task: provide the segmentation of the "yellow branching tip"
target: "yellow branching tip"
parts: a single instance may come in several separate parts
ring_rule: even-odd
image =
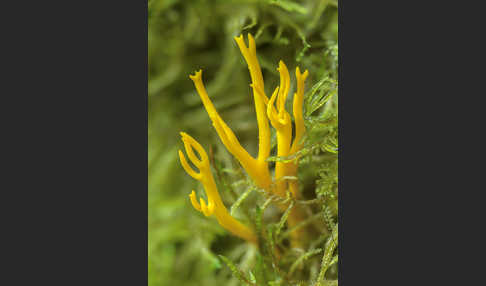
[[[277,69],[280,74],[280,86],[276,88],[270,99],[267,104],[267,115],[271,122],[274,127],[278,130],[282,129],[286,125],[290,124],[290,116],[285,109],[285,104],[287,97],[290,84],[290,76],[287,68],[283,61],[279,60],[279,66]],[[274,107],[275,100],[276,102],[277,108]]]
[[[195,191],[193,190],[191,194],[189,195],[191,203],[195,209],[201,212],[207,217],[211,216],[214,212],[215,205],[213,201],[212,200],[208,200],[208,204],[206,205],[205,201],[201,198],[200,199],[200,203],[197,202]]]
[[[240,46],[241,44],[247,49],[250,51],[256,51],[256,45],[255,41],[253,37],[250,33],[247,34],[248,40],[248,48],[246,45],[244,41],[244,38],[243,34],[238,35],[240,36],[235,36],[234,39]]]
[[[180,132],[181,137],[188,157],[194,165],[201,171],[198,173],[190,167],[182,151],[179,149],[179,155],[181,164],[188,174],[202,183],[207,197],[207,203],[203,198],[199,198],[199,203],[197,200],[194,189],[189,196],[191,203],[196,210],[208,217],[214,214],[219,224],[230,232],[252,243],[256,243],[257,239],[253,231],[232,217],[227,210],[222,201],[210,169],[209,160],[207,154],[204,149],[196,140],[186,133]],[[194,153],[194,149],[198,153],[199,157]]]
[[[303,105],[304,93],[305,81],[309,74],[307,69],[304,73],[301,73],[300,68],[298,67],[296,68],[297,90],[294,95],[293,106],[293,111],[295,122],[295,137],[291,149],[291,153],[297,152],[301,147],[300,142],[302,138],[305,131],[305,128],[303,116]]]
[[[301,73],[299,67],[296,67],[296,76],[298,81],[305,81],[308,76],[308,73],[309,75],[307,68],[304,73]]]
[[[193,189],[191,193],[189,196],[191,202],[193,206],[196,210],[201,211],[201,207],[197,201],[195,192]]]
[[[181,132],[183,142],[185,146],[189,156],[191,160],[199,162],[201,164],[208,160],[208,157],[203,147],[193,138],[187,134],[182,132]],[[193,152],[192,148],[193,148],[198,152],[199,156],[201,159],[197,158]]]
[[[194,75],[189,75],[190,79],[194,81],[197,80],[201,79],[202,75],[202,69],[198,70],[200,71],[196,71]]]
[[[210,202],[209,202],[207,206],[205,202],[202,198],[200,198],[200,202],[201,208],[202,213],[207,217],[211,216],[213,214],[214,210],[214,203]]]
[[[280,117],[285,111],[285,102],[287,97],[290,84],[290,76],[287,68],[285,64],[280,59],[279,66],[277,69],[279,71],[280,75],[280,90],[279,88],[277,107],[278,107],[279,115]]]
[[[267,115],[271,122],[272,126],[273,126],[277,129],[281,129],[285,125],[289,123],[290,121],[290,117],[286,116],[281,116],[282,114],[280,110],[277,112],[274,106],[274,103],[277,98],[277,94],[279,93],[279,87],[277,87],[273,93],[267,105]]]
[[[178,152],[180,161],[182,166],[187,173],[192,177],[197,180],[201,180],[202,178],[202,174],[195,171],[192,168],[188,163],[182,151],[180,149]]]

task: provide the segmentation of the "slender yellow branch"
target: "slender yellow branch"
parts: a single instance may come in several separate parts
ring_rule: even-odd
[[[247,47],[244,41],[243,35],[234,38],[244,58],[247,63],[252,81],[252,83],[258,85],[263,91],[264,87],[264,83],[262,74],[260,66],[258,60],[256,56],[256,45],[253,36],[250,34],[248,34],[248,39],[249,45]]]
[[[280,74],[280,86],[275,89],[267,105],[267,115],[272,125],[276,129],[277,135],[277,156],[281,157],[289,155],[292,138],[292,128],[290,116],[285,109],[285,104],[290,84],[290,78],[288,70],[284,63],[280,61],[278,70]],[[282,178],[288,175],[287,168],[288,163],[280,162],[276,162],[275,169],[275,176],[276,184],[275,193],[280,196],[284,197],[287,189],[287,181]],[[277,99],[277,110],[274,108],[274,103]]]
[[[303,107],[304,91],[305,81],[308,76],[308,69],[302,74],[298,66],[296,69],[297,91],[294,95],[293,104],[293,112],[295,123],[296,132],[295,138],[292,145],[291,152],[292,154],[296,152],[301,149],[301,140],[305,132],[305,128],[303,116]]]
[[[303,116],[303,105],[304,93],[305,81],[308,75],[307,69],[302,75],[298,66],[296,69],[297,91],[294,95],[293,104],[293,112],[295,123],[295,137],[292,144],[290,154],[294,154],[299,151],[302,147],[301,141],[303,136],[305,132],[305,128]],[[291,192],[296,199],[300,198],[300,194],[298,188],[298,181],[289,181],[289,187]],[[289,163],[288,168],[288,176],[296,176],[297,174],[298,163],[297,159],[293,162]]]
[[[181,163],[186,172],[194,178],[198,180],[202,183],[206,193],[208,202],[207,204],[201,197],[199,204],[197,201],[195,192],[193,190],[189,197],[192,204],[195,209],[201,212],[207,217],[214,214],[219,224],[233,234],[250,242],[257,244],[257,238],[253,231],[232,217],[224,205],[218,192],[217,187],[211,172],[208,157],[204,149],[194,138],[183,132],[181,132],[182,139],[187,155],[193,164],[201,171],[197,174],[188,164],[182,151],[179,149],[179,155]],[[193,149],[195,149],[199,155],[200,159],[195,154]]]
[[[248,47],[246,47],[243,37],[243,35],[234,38],[248,66],[252,83],[258,127],[259,135],[259,149],[258,158],[259,164],[263,165],[268,170],[268,164],[266,161],[270,154],[270,130],[265,110],[265,103],[269,101],[264,92],[264,82],[260,66],[256,54],[256,47],[254,39],[251,34],[248,34]]]

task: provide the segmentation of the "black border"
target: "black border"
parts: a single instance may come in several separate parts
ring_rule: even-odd
[[[344,253],[344,229],[345,225],[344,220],[344,206],[343,202],[345,197],[343,176],[344,174],[343,149],[344,143],[343,137],[344,133],[343,114],[343,104],[342,95],[344,91],[344,74],[343,70],[344,62],[344,52],[343,43],[344,29],[343,31],[344,16],[343,1],[338,1],[338,49],[339,53],[338,60],[338,91],[339,95],[338,112],[338,131],[339,129],[338,138],[339,142],[338,165],[338,207],[339,211],[338,216],[339,227],[338,232],[338,253],[339,257],[338,266],[338,282],[340,285],[344,285],[343,279],[344,279],[343,271],[344,263],[343,265]]]
[[[443,2],[423,1],[419,3],[390,1],[339,1],[339,267],[339,285],[468,285],[481,284],[482,277],[472,278],[478,271],[482,260],[467,257],[478,253],[478,231],[482,231],[483,219],[478,216],[483,200],[473,197],[484,184],[480,175],[483,144],[476,130],[483,130],[484,120],[479,119],[485,105],[474,102],[484,95],[483,80],[479,80],[482,68],[484,48],[477,35],[483,34],[484,23],[479,23],[481,8]]]
[[[3,154],[2,204],[3,218],[9,223],[2,223],[2,259],[5,266],[1,280],[8,280],[1,285],[41,283],[52,285],[147,285],[147,87],[148,83],[147,0],[137,1],[104,1],[13,3],[16,7],[2,7],[2,20],[7,31],[3,33],[2,46],[2,116],[8,128],[2,128]]]

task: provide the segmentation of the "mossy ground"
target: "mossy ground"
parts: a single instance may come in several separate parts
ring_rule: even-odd
[[[149,0],[149,172],[148,209],[149,231],[149,286],[180,285],[337,285],[337,125],[337,56],[337,1],[279,1],[275,0],[257,1]],[[248,69],[232,37],[251,32],[255,37],[267,95],[278,85],[278,61],[283,59],[291,72],[292,89],[288,101],[290,105],[295,83],[295,66],[309,70],[304,103],[307,132],[305,146],[300,155],[299,177],[303,199],[292,203],[304,207],[308,212],[309,238],[304,249],[289,249],[285,217],[276,206],[279,201],[256,189],[239,166],[221,144],[189,77],[195,70],[204,69],[203,79],[209,94],[220,114],[236,134],[244,147],[254,156],[257,151],[257,127]],[[213,173],[226,206],[241,220],[258,231],[262,243],[259,250],[229,234],[213,219],[205,217],[191,206],[188,195],[194,188],[204,198],[200,183],[187,175],[179,164],[177,150],[182,147],[178,131],[185,131],[198,140],[209,153],[213,161]],[[271,160],[294,159],[272,157]]]

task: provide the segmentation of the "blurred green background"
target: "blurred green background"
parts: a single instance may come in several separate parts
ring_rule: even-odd
[[[255,155],[257,150],[257,127],[248,69],[233,38],[243,33],[246,42],[248,32],[254,35],[257,45],[257,54],[262,68],[267,95],[278,85],[278,61],[283,59],[291,73],[292,88],[295,83],[295,69],[297,65],[303,70],[308,69],[310,74],[306,86],[306,92],[325,78],[337,80],[337,1],[324,0],[304,1],[250,0],[246,1],[200,0],[187,1],[167,0],[148,0],[149,28],[149,84],[148,183],[149,259],[148,264],[149,285],[239,285],[237,279],[232,278],[231,272],[216,255],[223,253],[229,257],[251,256],[253,250],[236,238],[229,235],[212,219],[207,218],[193,208],[188,198],[190,191],[202,189],[197,181],[186,174],[179,163],[177,150],[182,147],[179,132],[184,130],[201,143],[208,153],[213,154],[219,164],[227,169],[238,168],[221,143],[188,75],[203,68],[203,80],[216,108],[250,154]],[[315,198],[315,180],[319,179],[318,175],[310,171],[307,178],[310,191],[306,198]],[[228,196],[230,201],[236,199]]]

